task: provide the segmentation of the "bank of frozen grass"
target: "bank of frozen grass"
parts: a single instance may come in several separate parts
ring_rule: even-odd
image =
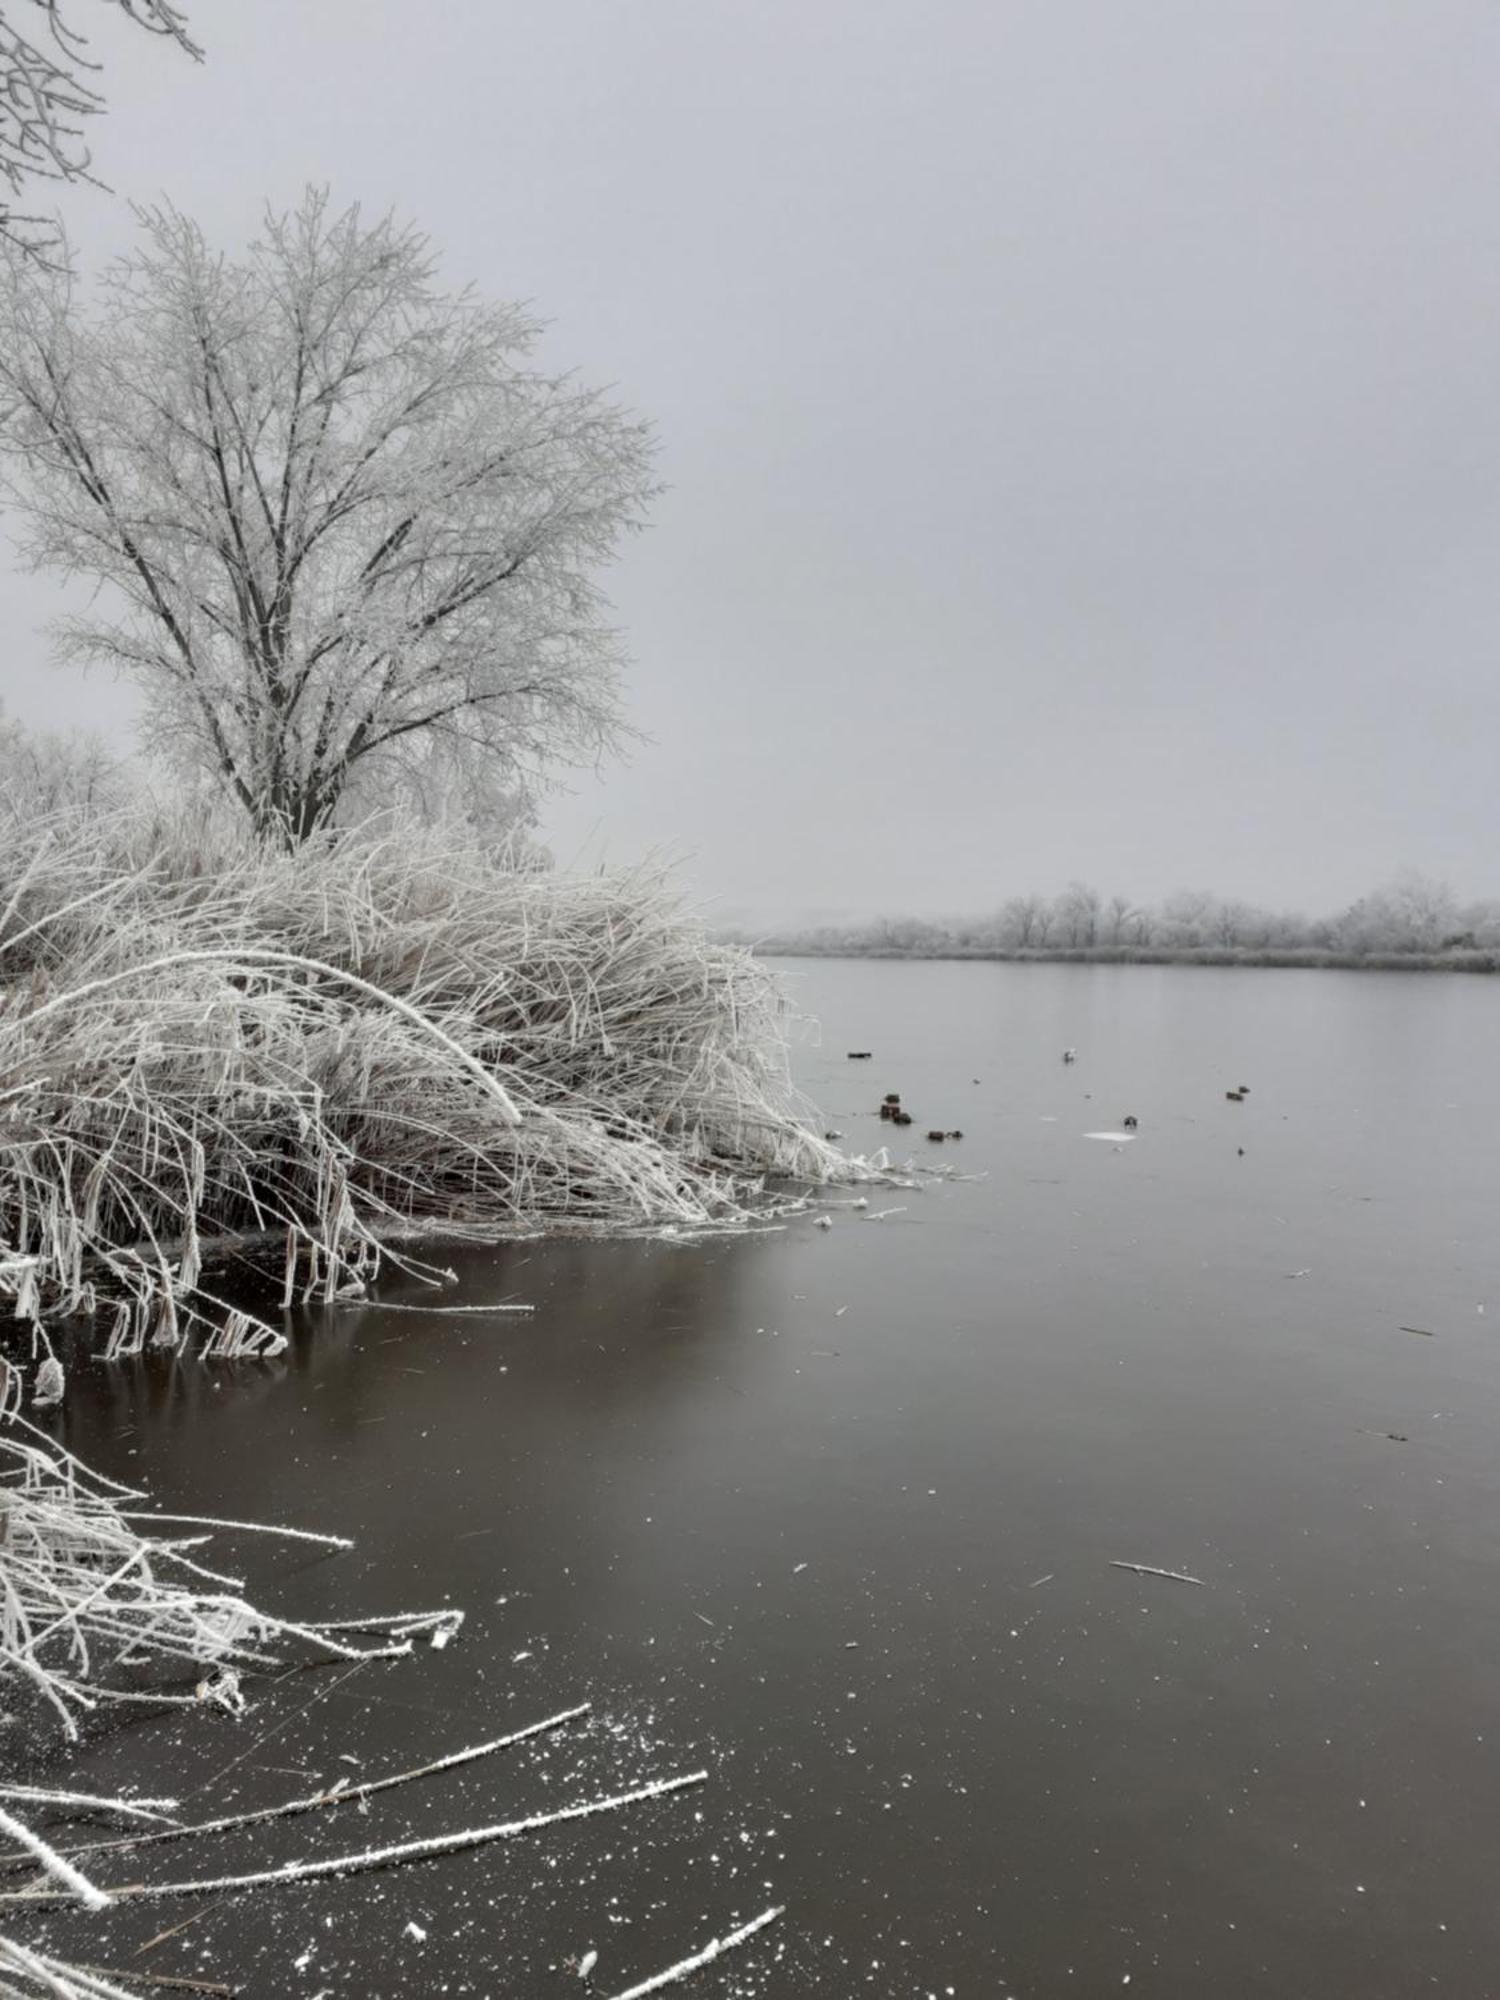
[[[280,1274],[286,1299],[346,1295],[425,1235],[494,1239],[544,1228],[731,1227],[754,1212],[769,1179],[822,1183],[846,1170],[789,1082],[786,1009],[773,977],[743,949],[713,942],[660,869],[573,876],[510,867],[478,846],[408,825],[350,832],[290,855],[251,845],[230,828],[136,815],[66,814],[0,829],[0,1285],[33,1341],[43,1399],[57,1387],[49,1331],[65,1319],[90,1316],[110,1353],[197,1336],[219,1351],[250,1353],[280,1337],[224,1300],[215,1267],[227,1242],[249,1245]]]

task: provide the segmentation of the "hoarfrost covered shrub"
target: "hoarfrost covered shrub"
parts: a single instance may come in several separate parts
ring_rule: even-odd
[[[100,1315],[113,1352],[181,1340],[206,1316],[221,1339],[227,1307],[203,1281],[220,1239],[263,1237],[284,1277],[285,1296],[332,1295],[369,1275],[393,1243],[425,1232],[485,1239],[546,1226],[709,1226],[743,1217],[768,1174],[826,1181],[846,1165],[814,1132],[788,1078],[785,1005],[772,978],[742,949],[712,943],[659,868],[581,878],[503,866],[484,846],[412,824],[321,835],[293,856],[205,816],[174,823],[140,809],[105,818],[78,813],[0,823],[0,1284],[19,1319],[41,1329],[68,1313]],[[247,1320],[233,1328],[236,1352],[280,1338]]]

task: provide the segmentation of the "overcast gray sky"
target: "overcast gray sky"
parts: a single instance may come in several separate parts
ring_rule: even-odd
[[[1450,878],[1462,893],[1500,892],[1500,791],[1500,13],[1491,0],[455,0],[190,0],[206,64],[102,22],[112,112],[91,136],[116,196],[70,191],[64,213],[89,258],[124,246],[128,198],[168,193],[228,244],[313,178],[375,210],[395,205],[434,235],[453,281],[532,301],[553,323],[549,351],[658,421],[669,492],[610,580],[634,656],[631,711],[653,741],[548,810],[559,855],[685,850],[695,887],[733,917],[974,910],[1078,876],[1149,899],[1186,883],[1296,906],[1328,907],[1407,864]],[[128,729],[127,692],[45,664],[53,585],[0,571],[1,692],[26,719]]]

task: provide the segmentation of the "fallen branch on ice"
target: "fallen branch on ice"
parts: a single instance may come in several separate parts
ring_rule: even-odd
[[[415,1313],[428,1317],[445,1316],[513,1314],[528,1315],[536,1311],[535,1305],[528,1303],[473,1304],[452,1306],[431,1306],[389,1302],[376,1299],[339,1301],[340,1305],[351,1308],[357,1307],[382,1313],[396,1312]]]
[[[454,1769],[560,1727],[590,1712],[591,1704],[586,1702],[494,1740],[445,1755],[419,1767],[376,1780],[341,1785],[282,1804],[194,1824],[173,1826],[145,1834],[75,1845],[58,1851],[67,1857],[138,1848],[160,1842],[237,1830],[277,1819],[293,1817],[327,1807],[345,1805],[438,1773]],[[0,1868],[28,1859],[29,1855],[7,1854],[0,1857]]]
[[[24,1785],[2,1785],[0,1796],[21,1802],[71,1809],[86,1809],[129,1819],[133,1818],[171,1826],[175,1824],[169,1817],[169,1811],[177,1809],[177,1800],[131,1800]]]
[[[0,1938],[0,2000],[31,2000],[31,1996],[47,1996],[47,2000],[139,2000],[139,1996],[89,1968],[72,1966],[41,1952],[29,1950],[12,1939]],[[11,1984],[12,1979],[20,1980],[23,1984]]]
[[[1166,1569],[1132,1562],[1112,1560],[1110,1566],[1144,1575],[1149,1575],[1182,1582],[1203,1587],[1203,1580],[1187,1574]]]
[[[355,1544],[352,1538],[285,1526],[140,1510],[124,1510],[124,1518],[159,1524],[203,1527],[219,1532],[242,1532],[263,1534],[317,1544],[338,1550],[352,1550]]]
[[[108,1901],[153,1900],[203,1894],[229,1894],[249,1889],[345,1876],[459,1852],[650,1800],[708,1782],[708,1771],[700,1771],[652,1781],[626,1792],[511,1821],[350,1854],[289,1862],[278,1868],[245,1875],[156,1884],[135,1883],[108,1890]],[[0,1905],[25,1908],[50,1907],[72,1899],[62,1891],[28,1889],[0,1893]]]
[[[0,1830],[19,1842],[48,1874],[64,1885],[63,1891],[56,1892],[55,1901],[78,1901],[94,1912],[109,1907],[111,1896],[92,1882],[30,1829],[0,1808]]]
[[[612,2000],[643,2000],[645,1996],[685,1979],[759,1932],[783,1914],[784,1906],[776,1906],[767,1909],[753,1920],[707,1946],[701,1951],[615,1996]]]

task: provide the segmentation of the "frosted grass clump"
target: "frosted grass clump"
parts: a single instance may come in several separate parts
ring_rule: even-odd
[[[247,1602],[236,1579],[204,1566],[195,1555],[210,1535],[152,1534],[153,1516],[138,1505],[144,1496],[90,1471],[16,1412],[17,1372],[2,1362],[4,1410],[0,1412],[0,1684],[27,1684],[51,1711],[68,1739],[78,1738],[80,1717],[108,1704],[241,1709],[240,1673],[275,1665],[292,1641],[330,1657],[356,1659],[404,1657],[420,1639],[433,1643],[452,1634],[458,1613],[405,1613],[356,1625],[300,1625],[259,1610]],[[201,1670],[194,1692],[162,1688],[151,1675],[162,1666]],[[268,1531],[345,1547],[339,1539],[295,1530]],[[268,1532],[256,1524],[202,1523],[203,1527]]]
[[[230,1242],[278,1265],[285,1299],[333,1298],[367,1281],[397,1244],[439,1234],[482,1240],[544,1228],[728,1227],[746,1220],[773,1176],[820,1184],[849,1173],[849,1163],[817,1135],[788,1075],[788,1011],[772,976],[744,950],[712,941],[660,867],[581,877],[515,866],[474,840],[393,822],[329,835],[287,855],[203,814],[166,818],[140,810],[106,816],[79,811],[0,824],[0,1290],[43,1361],[59,1319],[94,1315],[112,1355],[206,1339],[227,1356],[274,1351],[282,1335],[204,1290],[202,1275]]]

